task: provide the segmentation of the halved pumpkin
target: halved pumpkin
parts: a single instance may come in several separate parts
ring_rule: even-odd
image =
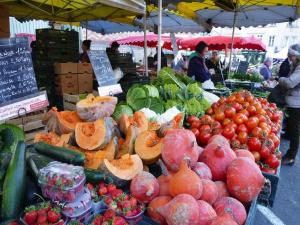
[[[76,109],[79,116],[82,120],[87,121],[95,121],[99,119],[104,117],[108,117],[112,115],[115,109],[117,102],[117,97],[105,96],[100,97],[100,96],[95,97],[94,95],[90,94],[86,97],[86,99],[79,101],[76,105]]]
[[[180,113],[178,114],[169,122],[162,124],[159,130],[158,131],[158,136],[160,137],[164,137],[167,131],[171,129],[177,129],[182,128],[183,124],[184,117],[184,113]]]
[[[143,132],[144,131],[148,130],[148,124],[149,122],[144,112],[143,112],[138,111],[133,114],[133,125],[139,129],[139,133]]]
[[[162,145],[161,138],[158,137],[155,131],[144,131],[137,136],[135,143],[135,149],[136,155],[137,153],[146,165],[147,165],[151,164],[155,162],[160,158]]]
[[[54,106],[52,109],[47,112],[43,119],[43,123],[47,125],[48,130],[60,135],[61,134],[66,134],[70,133],[74,131],[75,127],[78,122],[82,122],[78,115],[75,111],[63,111],[59,112]]]
[[[48,132],[50,133],[38,133],[35,135],[34,142],[35,143],[42,141],[47,143],[47,144],[55,146],[62,147],[66,144],[68,144],[71,136],[71,134],[63,134],[60,136],[52,132]]]
[[[133,120],[132,122],[132,117],[129,117],[127,114],[123,113],[120,118],[118,122],[118,125],[121,132],[126,135],[127,133],[127,131],[130,126],[131,124],[132,126]]]
[[[120,150],[118,153],[118,157],[121,157],[122,155],[129,154],[133,154],[134,152],[134,144],[136,139],[138,135],[138,128],[134,127],[136,126],[131,125],[128,129],[126,137],[125,142],[121,145]]]
[[[76,124],[75,133],[75,137],[77,145],[82,148],[86,150],[91,150],[102,149],[107,145],[111,138],[113,134],[113,130],[111,129],[111,125],[107,124],[110,123],[105,121],[107,120],[101,119],[93,122],[84,122],[78,123]]]
[[[109,160],[111,160],[115,159],[116,156],[118,151],[118,139],[117,137],[113,137],[109,143],[104,149],[105,152],[106,150],[106,156],[105,158]]]
[[[133,155],[125,154],[127,155],[123,155],[120,159],[110,161],[106,159],[105,158],[101,166],[101,171],[106,175],[111,177],[116,185],[120,187],[125,185],[131,180],[139,173],[143,171],[143,165],[142,161],[138,155],[137,154]]]
[[[104,160],[106,156],[107,152],[103,150],[98,150],[94,151],[84,151],[85,157],[86,155],[84,167],[86,168],[93,169],[99,169]]]

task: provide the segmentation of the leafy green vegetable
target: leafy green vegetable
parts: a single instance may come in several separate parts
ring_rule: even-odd
[[[148,108],[152,110],[158,114],[160,114],[164,113],[165,110],[164,105],[161,99],[157,98],[150,98],[150,104]]]
[[[146,91],[148,96],[151,97],[159,97],[159,92],[157,88],[155,86],[151,85],[145,85],[143,86]]]
[[[205,111],[210,108],[211,104],[204,98],[202,98],[199,100],[198,101],[201,105],[204,111]]]
[[[165,106],[166,110],[167,110],[175,106],[176,107],[180,110],[183,108],[183,103],[178,99],[174,100],[167,100],[165,104]]]
[[[175,84],[166,84],[163,86],[166,96],[166,98],[172,99],[176,99],[177,98],[177,94],[181,93],[180,92],[180,88]]]
[[[133,115],[133,111],[130,106],[129,106],[125,104],[118,104],[116,107],[114,112],[112,116],[117,122],[123,113],[124,113],[128,115],[128,116],[132,116]]]
[[[194,97],[190,99],[185,102],[184,104],[187,116],[188,115],[194,115],[198,117],[199,116],[204,114],[204,110],[200,102]]]
[[[148,96],[145,89],[141,86],[139,86],[133,85],[128,91],[126,97],[127,104],[135,110],[136,110],[136,103],[135,105],[136,100],[141,99],[147,98]]]
[[[172,83],[177,85],[182,89],[186,87],[186,85],[179,80],[175,75],[175,73],[171,68],[165,67],[161,69],[159,73],[159,78],[163,80],[163,83]]]
[[[199,88],[201,87],[197,84],[199,83],[195,83],[191,84],[188,84],[187,89],[188,94],[194,97],[199,97],[203,92],[202,88]]]

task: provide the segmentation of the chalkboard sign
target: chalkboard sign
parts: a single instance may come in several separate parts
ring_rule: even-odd
[[[29,48],[28,38],[12,38],[10,39],[0,39],[0,105],[2,105],[9,101],[13,100],[29,95],[34,94],[38,92],[35,76],[32,63],[31,54]]]
[[[245,61],[240,61],[238,67],[237,72],[246,73],[249,66],[249,63]]]
[[[91,63],[93,68],[94,73],[96,77],[99,87],[101,87],[113,85],[117,83],[114,72],[113,73],[112,67],[108,58],[106,51],[96,50],[90,50],[88,54]]]

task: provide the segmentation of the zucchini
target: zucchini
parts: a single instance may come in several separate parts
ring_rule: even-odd
[[[0,155],[0,183],[1,187],[0,188],[3,186],[1,185],[3,180],[4,180],[7,168],[8,168],[9,163],[11,159],[12,154],[8,152],[1,152]]]
[[[0,142],[0,146],[1,152],[9,152],[13,153],[14,152],[19,141],[24,140],[25,138],[23,130],[19,127],[15,125],[9,124],[1,124],[0,127],[0,137],[1,141]]]
[[[31,173],[36,180],[38,180],[38,174],[40,169],[47,166],[51,161],[54,161],[54,159],[48,157],[43,155],[37,154],[32,154],[34,155],[30,155],[27,159],[27,166],[28,166]]]
[[[25,145],[24,141],[19,141],[17,145],[16,149],[13,154],[12,158],[8,167],[3,186],[3,191],[1,209],[1,215],[3,220],[17,219],[22,209],[24,195],[25,191],[26,173]]]
[[[85,160],[85,156],[84,153],[78,151],[72,150],[62,147],[58,147],[50,145],[44,142],[39,142],[35,144],[34,145],[35,149],[40,153],[48,156],[58,161],[76,165],[83,165]]]
[[[86,169],[84,170],[85,174],[87,183],[88,182],[96,184],[102,181],[104,181],[106,183],[113,183],[113,179],[110,177],[101,172],[102,171],[91,169]]]

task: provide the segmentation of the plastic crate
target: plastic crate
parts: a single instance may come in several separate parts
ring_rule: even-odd
[[[254,89],[254,83],[250,82],[246,82],[234,81],[227,80],[225,81],[226,87],[227,87],[232,90],[235,89],[241,88],[244,89],[251,91]]]
[[[219,97],[228,97],[230,94],[230,90],[216,89],[203,89],[206,91],[214,94],[218,96]]]
[[[269,207],[273,207],[273,205],[275,201],[276,194],[280,176],[280,164],[278,168],[276,174],[271,174],[263,172],[264,177],[268,180],[267,181],[264,186],[258,197],[258,203],[265,206]]]
[[[255,198],[248,207],[246,205],[247,214],[247,218],[244,225],[250,225],[254,224],[255,216],[257,208],[257,198]]]

